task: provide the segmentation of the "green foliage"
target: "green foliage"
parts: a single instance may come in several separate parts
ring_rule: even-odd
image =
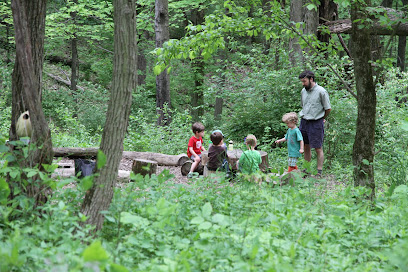
[[[130,116],[128,134],[124,142],[125,150],[142,151],[148,151],[169,154],[175,154],[186,153],[188,140],[192,136],[191,127],[192,122],[191,117],[185,112],[174,111],[171,113],[172,121],[168,126],[157,126],[148,116],[144,116],[144,112],[140,110],[135,114]]]
[[[217,183],[203,178],[189,184],[174,184],[169,180],[174,177],[166,171],[151,177],[133,176],[133,182],[116,190],[111,208],[105,212],[106,222],[102,231],[94,236],[88,235],[89,228],[80,225],[86,219],[79,211],[81,196],[85,193],[74,188],[63,188],[64,180],[42,209],[42,216],[27,215],[7,222],[3,221],[0,233],[1,270],[37,270],[81,271],[87,267],[92,266],[107,271],[215,271],[268,271],[273,270],[296,271],[321,271],[371,270],[392,271],[405,267],[406,261],[403,254],[407,244],[405,230],[408,226],[408,214],[406,209],[408,193],[406,185],[396,187],[392,196],[388,197],[378,192],[377,200],[372,204],[361,197],[366,193],[364,188],[341,186],[328,191],[326,181],[322,180],[317,186],[313,180],[295,179],[295,186],[274,187],[266,184],[259,186],[244,180],[232,184],[222,180]]]

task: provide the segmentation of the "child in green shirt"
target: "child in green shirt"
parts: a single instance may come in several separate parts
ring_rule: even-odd
[[[283,115],[282,120],[288,127],[287,133],[284,138],[274,141],[278,144],[282,142],[287,141],[288,151],[288,157],[289,155],[288,162],[289,166],[288,168],[288,172],[298,169],[296,164],[298,159],[304,151],[304,143],[302,135],[300,131],[297,127],[298,117],[295,112],[290,112]]]
[[[245,143],[248,149],[242,154],[239,160],[239,168],[242,173],[247,174],[252,174],[258,171],[259,169],[259,165],[260,165],[262,161],[260,153],[256,150],[255,151],[255,147],[257,144],[257,140],[255,136],[251,134],[249,134],[246,138]]]

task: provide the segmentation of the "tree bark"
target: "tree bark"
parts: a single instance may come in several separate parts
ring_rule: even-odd
[[[405,35],[401,35],[400,37],[399,35],[398,46],[397,67],[399,67],[401,71],[405,71],[405,64],[406,52],[407,36]],[[405,13],[407,10],[408,0],[402,0],[403,5],[403,9],[402,9]]]
[[[78,58],[77,37],[76,32],[73,32],[73,37],[71,41],[71,54],[72,59],[71,66],[71,88],[73,99],[74,97],[75,109],[74,113],[77,117],[79,108],[78,105],[77,83],[77,78]],[[77,16],[76,12],[72,12],[71,16],[75,26],[76,24],[76,16]],[[78,0],[73,0],[74,4],[78,4]]]
[[[96,231],[102,228],[104,217],[100,212],[108,210],[113,196],[113,191],[123,150],[123,143],[127,127],[131,107],[132,91],[136,88],[137,82],[137,64],[136,9],[134,0],[114,0],[114,74],[112,84],[112,88],[105,125],[102,138],[100,149],[106,156],[106,164],[97,171],[101,174],[95,178],[92,188],[86,194],[81,211],[88,217],[86,222],[96,226]]]
[[[296,35],[295,37],[289,39],[289,59],[292,66],[293,67],[297,66],[298,65],[304,61],[302,50],[302,49],[299,43],[299,39]],[[303,1],[301,0],[292,0],[290,4],[290,21],[293,22],[302,22],[303,20],[302,12],[303,8]]]
[[[323,24],[329,21],[334,21],[338,19],[338,5],[332,0],[322,0],[320,5],[319,8],[319,24]],[[328,43],[330,39],[330,35],[328,34],[324,34],[318,31],[317,36],[319,41],[326,43]]]
[[[194,89],[191,95],[192,117],[193,121],[200,121],[200,120],[204,113],[204,93],[203,89],[204,81],[204,61],[202,57],[198,55],[191,63],[194,80]],[[204,10],[196,9],[192,10],[191,15],[192,13],[191,20],[194,25],[201,25],[204,21]]]
[[[353,148],[354,182],[355,186],[365,186],[371,189],[371,200],[375,195],[375,187],[373,163],[374,157],[374,142],[376,118],[376,94],[371,63],[370,34],[370,28],[365,24],[363,28],[359,28],[361,22],[355,21],[360,19],[365,20],[366,16],[363,10],[366,6],[359,6],[358,2],[353,2],[351,8],[352,32],[351,39],[353,40],[352,49],[354,61],[354,72],[356,83],[358,107],[358,115],[357,119],[355,140]]]
[[[170,80],[169,75],[166,69],[156,77],[156,103],[157,113],[159,116],[157,122],[158,125],[167,125],[170,121],[169,119],[165,120],[165,107],[171,108],[170,85]],[[161,48],[165,42],[169,40],[169,21],[168,4],[168,0],[155,0],[155,22],[156,44],[156,48]]]
[[[16,53],[16,60],[13,73],[12,90],[13,95],[12,100],[12,119],[10,131],[10,140],[17,140],[18,136],[16,130],[16,122],[21,112],[27,110],[29,111],[32,128],[31,144],[36,147],[29,150],[28,156],[24,157],[19,163],[21,168],[39,166],[40,171],[44,170],[42,164],[52,164],[53,152],[50,130],[44,116],[41,104],[41,87],[43,63],[43,54],[46,7],[46,0],[31,1],[29,0],[13,0],[11,3],[15,33]],[[28,197],[34,198],[35,202],[35,206],[41,205],[47,201],[46,191],[41,179],[37,176],[33,176],[29,184],[22,187]],[[24,181],[27,177],[21,179]]]

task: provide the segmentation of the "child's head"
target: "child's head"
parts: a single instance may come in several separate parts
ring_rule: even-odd
[[[214,130],[210,136],[211,142],[216,146],[220,145],[220,143],[222,143],[224,137],[221,131],[219,130],[215,130],[215,132]]]
[[[195,122],[192,126],[192,132],[195,134],[199,133],[204,132],[205,128],[203,124],[199,122]]]
[[[284,114],[282,118],[282,121],[286,123],[286,124],[291,123],[296,125],[298,122],[298,118],[297,113],[293,112],[289,112],[289,113]]]
[[[245,144],[251,147],[255,147],[257,144],[257,140],[255,136],[256,135],[250,134],[246,137]]]

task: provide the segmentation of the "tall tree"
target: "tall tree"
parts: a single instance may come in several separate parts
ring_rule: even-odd
[[[398,37],[398,50],[397,63],[397,67],[399,67],[401,71],[405,71],[405,65],[406,51],[407,37],[406,35],[402,35]],[[408,0],[402,0],[403,6],[402,10],[405,12],[407,12],[408,8]]]
[[[299,37],[294,36],[296,37],[291,38],[289,42],[289,59],[292,66],[296,66],[303,62],[304,58],[303,57],[302,49],[299,43]],[[302,14],[303,6],[303,1],[301,0],[292,0],[290,3],[290,21],[295,23],[298,22],[302,22],[303,20],[303,12]]]
[[[157,121],[158,125],[162,125],[166,123],[165,120],[165,114],[164,110],[166,106],[169,107],[171,106],[169,75],[166,68],[163,72],[156,76],[156,104],[157,112],[159,116]],[[155,0],[155,22],[156,44],[156,48],[161,48],[165,42],[169,40],[169,19],[168,4],[168,0]]]
[[[15,33],[16,53],[16,59],[12,79],[12,116],[10,132],[9,136],[10,140],[17,140],[16,122],[20,114],[27,110],[29,110],[32,127],[31,143],[37,147],[30,151],[27,158],[22,162],[21,167],[31,167],[38,165],[42,171],[42,164],[51,164],[53,157],[52,143],[50,131],[43,112],[41,104],[41,89],[43,65],[46,6],[46,0],[30,1],[32,0],[12,0],[11,3]],[[36,206],[46,201],[40,177],[34,176],[31,183],[23,187],[29,197],[35,197]]]
[[[204,106],[204,92],[203,88],[204,82],[204,70],[205,66],[204,64],[204,60],[202,56],[199,56],[191,61],[193,75],[194,79],[194,89],[191,94],[192,117],[193,121],[199,121],[201,117],[204,113],[203,104]],[[191,21],[195,26],[200,25],[204,22],[204,9],[197,8],[192,10],[191,15]]]
[[[75,31],[74,30],[73,35],[71,42],[71,88],[75,103],[75,115],[79,114],[78,113],[77,83],[77,78],[78,58],[78,46],[77,48],[78,40],[77,35]],[[76,20],[77,12],[71,12],[72,21],[74,26],[76,25]],[[73,2],[77,5],[78,4],[78,0],[74,0]]]
[[[351,5],[351,12],[352,30],[351,39],[353,40],[352,47],[352,54],[354,61],[354,73],[356,84],[357,93],[358,111],[355,140],[353,148],[354,181],[356,186],[365,186],[372,189],[371,198],[375,196],[375,187],[373,163],[374,157],[374,142],[376,118],[376,93],[371,63],[370,32],[367,17],[365,9],[368,5],[369,0],[359,1],[354,0]]]
[[[94,224],[97,230],[101,229],[104,219],[101,211],[108,210],[111,203],[119,166],[123,151],[123,143],[127,127],[131,107],[132,91],[136,88],[137,82],[137,54],[136,15],[135,0],[114,0],[114,71],[111,94],[108,109],[107,116],[102,138],[100,149],[106,156],[106,164],[99,170],[99,174],[95,179],[91,189],[87,192],[81,209],[84,214],[88,216],[87,223]],[[97,165],[103,164],[102,159],[103,156],[98,156]]]

